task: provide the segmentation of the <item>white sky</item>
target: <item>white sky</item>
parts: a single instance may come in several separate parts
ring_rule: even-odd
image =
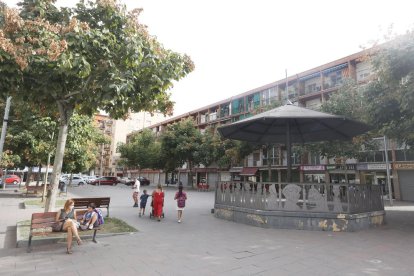
[[[290,76],[360,51],[362,46],[371,46],[370,41],[381,38],[391,24],[395,33],[400,34],[414,27],[414,2],[406,0],[355,0],[339,1],[317,0],[291,0],[287,1],[265,0],[123,0],[129,9],[140,7],[144,9],[140,21],[148,26],[150,33],[156,36],[165,47],[190,56],[196,65],[195,71],[177,83],[171,91],[172,99],[176,102],[174,116],[176,116],[284,78],[286,68]],[[62,6],[74,5],[77,1],[65,0],[57,0]],[[19,2],[15,0],[4,0],[9,5]]]

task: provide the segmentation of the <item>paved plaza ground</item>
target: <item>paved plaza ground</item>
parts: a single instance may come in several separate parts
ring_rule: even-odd
[[[92,186],[70,188],[69,197],[111,196],[110,214],[125,221],[139,230],[139,233],[106,237],[98,237],[98,245],[87,239],[82,246],[73,245],[73,255],[66,255],[64,242],[34,246],[32,253],[26,253],[26,248],[15,248],[16,240],[16,222],[29,219],[31,214],[42,209],[21,209],[23,198],[17,197],[11,192],[0,192],[0,275],[182,275],[373,275],[414,275],[414,204],[396,202],[395,207],[387,207],[387,224],[379,228],[350,233],[340,232],[307,231],[259,228],[218,219],[211,214],[214,201],[214,192],[188,191],[188,200],[183,222],[177,224],[173,188],[166,188],[165,219],[160,222],[148,218],[148,211],[145,217],[138,218],[138,208],[132,208],[131,188],[123,185],[98,187]],[[148,187],[149,192],[154,187]]]

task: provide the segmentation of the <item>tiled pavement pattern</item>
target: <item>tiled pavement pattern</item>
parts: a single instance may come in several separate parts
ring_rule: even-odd
[[[146,217],[138,218],[138,208],[132,208],[132,190],[128,187],[121,185],[114,187],[106,186],[98,187],[90,186],[72,188],[69,193],[75,197],[102,196],[111,196],[110,215],[123,219],[141,231],[135,234],[105,237],[98,238],[99,243],[95,244],[88,240],[81,246],[74,245],[72,255],[65,254],[65,243],[35,245],[32,253],[26,253],[26,248],[15,248],[15,221],[29,219],[33,209],[25,210],[19,208],[22,198],[17,198],[8,193],[0,192],[0,275],[146,275],[338,275],[414,275],[414,204],[396,202],[396,207],[387,207],[387,225],[380,228],[350,233],[341,233],[291,230],[266,229],[243,225],[214,218],[210,211],[213,206],[214,192],[204,192],[188,191],[188,200],[183,222],[177,224],[173,188],[166,189],[165,219],[160,222],[149,219],[149,199]],[[154,187],[144,187],[151,191]]]

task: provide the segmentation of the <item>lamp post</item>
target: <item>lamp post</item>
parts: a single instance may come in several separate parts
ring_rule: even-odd
[[[0,140],[0,162],[2,161],[3,153],[3,148],[5,140],[7,128],[7,124],[9,119],[9,113],[11,102],[11,96],[7,97],[4,115],[2,129]],[[3,170],[2,177],[2,182],[3,190],[5,190],[6,183],[5,182],[5,173]]]
[[[385,134],[383,137],[373,138],[373,140],[382,140],[384,145],[384,149],[386,168],[387,180],[387,184],[389,192],[389,200],[390,206],[393,206],[392,191],[390,173],[390,165],[388,157],[387,140]]]

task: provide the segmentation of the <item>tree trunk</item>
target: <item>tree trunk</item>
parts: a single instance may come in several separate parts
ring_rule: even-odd
[[[193,185],[193,178],[192,165],[192,161],[188,160],[188,165],[189,171],[188,175],[189,179],[187,180],[189,180],[189,184],[191,184],[191,187],[194,188]]]
[[[26,179],[26,183],[25,185],[26,187],[29,186],[31,181],[30,180],[32,176],[32,167],[31,165],[28,169],[27,177]]]
[[[42,165],[40,164],[39,163],[38,168],[37,179],[36,186],[39,186],[40,182],[41,174]]]
[[[55,210],[56,197],[57,197],[59,181],[61,173],[67,136],[68,134],[68,129],[69,121],[73,113],[73,108],[68,106],[65,102],[61,101],[57,101],[60,117],[60,124],[55,157],[54,161],[53,170],[51,181],[51,188],[45,206],[45,212],[49,212]]]

